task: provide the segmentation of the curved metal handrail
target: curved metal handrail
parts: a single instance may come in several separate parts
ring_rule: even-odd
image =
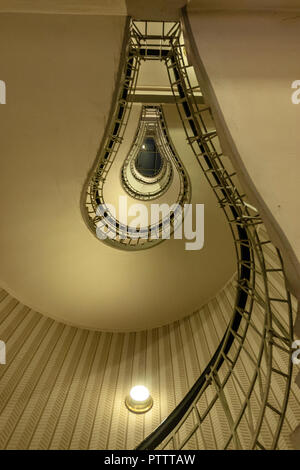
[[[163,113],[160,106],[143,106],[142,109],[138,127],[136,133],[132,146],[122,166],[121,173],[121,178],[123,186],[126,192],[135,199],[144,200],[154,199],[161,196],[168,190],[172,180],[173,174],[172,164],[169,156],[170,150],[163,133]],[[143,176],[136,168],[136,160],[144,139],[146,135],[149,135],[149,126],[155,139],[157,148],[158,148],[163,158],[160,170],[156,176],[150,177]],[[140,190],[133,186],[135,182],[142,184],[142,189]],[[130,174],[134,183],[129,180]],[[148,114],[153,118],[150,121]],[[182,194],[181,187],[180,189],[180,197]],[[180,179],[181,186],[182,184]]]
[[[268,249],[273,249],[270,240],[264,238],[260,229],[264,224],[256,209],[247,202],[246,195],[242,193],[236,173],[230,167],[230,162],[223,156],[213,124],[213,118],[209,106],[200,106],[197,97],[201,91],[198,83],[194,83],[193,68],[187,61],[181,36],[180,23],[174,23],[171,28],[161,21],[162,31],[159,35],[148,34],[148,22],[132,21],[130,27],[130,39],[127,45],[127,59],[121,81],[124,85],[118,97],[114,115],[121,118],[112,120],[112,127],[103,147],[105,153],[99,157],[96,170],[88,188],[85,206],[91,215],[88,219],[89,226],[94,233],[98,217],[101,221],[101,214],[95,213],[101,198],[101,192],[107,172],[121,143],[130,106],[127,99],[129,90],[134,91],[138,69],[141,60],[161,60],[165,62],[169,75],[171,88],[188,142],[228,221],[233,237],[237,262],[237,279],[235,305],[226,331],[209,364],[186,396],[165,421],[139,445],[137,449],[169,448],[180,449],[190,445],[199,448],[212,448],[212,443],[207,444],[205,434],[209,426],[210,417],[217,412],[222,414],[222,448],[241,448],[260,449],[277,447],[288,401],[292,370],[291,349],[293,335],[291,299],[286,285],[283,264],[278,249],[273,253],[277,266],[269,266],[266,254]],[[236,409],[228,404],[232,385],[240,390]],[[275,294],[270,277],[276,273],[280,278],[281,292]],[[274,395],[273,386],[279,387],[281,399]],[[241,373],[248,360],[246,377]],[[272,429],[265,430],[272,419]],[[146,243],[140,247],[150,246]]]
[[[174,22],[174,26],[166,32],[165,39],[169,45],[151,48],[147,48],[142,43],[140,36],[131,22],[130,33],[125,47],[122,54],[119,85],[113,106],[113,111],[110,121],[110,126],[107,130],[102,144],[97,155],[96,162],[85,186],[82,197],[84,218],[91,232],[101,240],[117,248],[129,250],[137,250],[150,248],[164,241],[163,234],[168,226],[171,234],[182,219],[175,211],[159,222],[142,228],[138,231],[117,220],[106,205],[103,194],[104,183],[114,161],[119,148],[122,143],[130,114],[132,102],[128,100],[129,94],[133,94],[135,89],[141,60],[148,58],[159,60],[166,57],[173,36],[178,34],[178,23]],[[190,187],[188,177],[180,160],[173,150],[165,125],[161,124],[165,140],[169,145],[174,163],[179,169],[182,180],[178,200],[174,205],[182,206],[190,200]]]
[[[148,450],[155,449],[168,436],[184,417],[191,405],[197,398],[203,387],[208,385],[207,377],[214,365],[218,371],[225,359],[221,353],[223,351],[225,355],[229,351],[234,339],[234,334],[229,330],[232,330],[237,333],[241,318],[237,309],[233,319],[232,325],[227,327],[227,329],[219,345],[208,364],[195,383],[179,404],[175,408],[165,420],[148,436],[136,447],[136,450]],[[240,298],[237,302],[237,306],[242,309],[245,307],[247,296],[241,289],[239,293]]]
[[[221,403],[228,427],[227,438],[223,448],[243,448],[239,434],[239,427],[247,412],[251,418],[250,434],[248,448],[276,448],[286,409],[290,387],[292,366],[290,346],[292,342],[292,312],[290,295],[287,289],[281,256],[277,249],[277,267],[268,269],[264,253],[264,246],[271,246],[270,240],[262,240],[258,229],[263,223],[257,212],[246,200],[246,196],[239,191],[239,184],[235,172],[230,173],[223,161],[222,151],[217,149],[218,139],[216,129],[209,130],[206,124],[207,120],[213,122],[211,111],[208,106],[199,109],[195,94],[201,91],[198,84],[192,86],[189,71],[191,67],[184,54],[184,45],[179,38],[174,38],[171,51],[166,58],[171,87],[188,141],[230,225],[236,249],[238,269],[237,292],[233,317],[220,344],[208,365],[189,392],[163,423],[140,444],[136,449],[153,449],[159,446],[166,449],[169,444],[174,449],[181,449],[200,431],[205,420],[217,403]],[[231,380],[235,379],[242,389],[235,371],[238,369],[241,353],[247,353],[254,364],[254,370],[243,399],[238,415],[234,416],[228,404],[228,392],[226,388]],[[282,276],[282,297],[272,297],[269,274],[275,272]],[[271,391],[273,376],[280,377],[283,381],[283,399],[281,404],[277,403]],[[256,357],[252,357],[245,345],[248,340],[249,328],[257,334],[260,341]],[[200,415],[198,406],[208,387],[213,387],[216,391],[213,399]],[[253,413],[250,405],[258,389],[260,394],[260,413]],[[275,354],[285,353],[287,359],[284,370],[277,368]],[[267,413],[272,413],[274,432],[267,435],[264,428],[267,422]],[[180,441],[180,432],[191,417],[194,424],[189,424],[190,431],[184,433],[184,438]],[[286,311],[286,319],[279,314],[273,304],[284,304]],[[262,328],[259,329],[258,313],[261,308],[264,315]],[[262,291],[258,284],[262,283]],[[229,353],[234,356],[229,359]]]

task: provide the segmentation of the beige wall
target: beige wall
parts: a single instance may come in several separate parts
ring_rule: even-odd
[[[235,297],[234,283],[230,282],[212,301],[191,316],[162,328],[127,334],[102,333],[73,328],[44,317],[21,304],[4,291],[0,292],[0,339],[7,343],[7,365],[0,365],[0,449],[132,449],[164,419],[180,401],[204,369],[218,345],[232,314]],[[297,371],[295,366],[293,376],[289,403],[279,444],[280,450],[293,448],[289,436],[300,422],[300,392],[294,381]],[[203,427],[203,441],[196,438],[190,441],[188,448],[222,448],[224,417],[219,407]],[[144,415],[135,415],[128,412],[124,404],[124,399],[130,388],[140,382],[149,387],[154,399],[154,405],[151,411]],[[248,386],[247,372],[252,369],[246,354],[242,356],[235,373],[244,386]],[[239,409],[239,390],[235,380],[226,391],[229,405],[235,414]],[[283,382],[278,378],[272,385],[272,400],[280,400],[283,392]],[[245,345],[254,355],[257,341],[256,333],[249,329]],[[275,293],[280,287],[279,273],[273,273],[271,284]],[[267,417],[263,437],[268,444],[269,436],[268,425],[272,430],[272,419]],[[242,445],[247,448],[249,433],[246,423],[242,435]],[[273,265],[275,257],[271,249],[266,249],[267,262]],[[276,353],[274,365],[279,368],[285,358]],[[210,400],[212,392],[208,389],[203,399]]]
[[[0,337],[7,345],[7,365],[0,366],[0,448],[33,448],[76,449],[133,448],[166,417],[189,389],[209,360],[226,327],[225,310],[232,311],[234,299],[234,290],[231,284],[216,299],[191,317],[162,328],[130,334],[114,334],[94,332],[69,327],[42,316],[19,303],[3,291],[1,292]],[[148,386],[154,398],[154,408],[145,415],[135,415],[127,411],[123,401],[131,386],[142,383]],[[217,304],[222,313],[211,319]]]
[[[271,11],[257,11],[246,2],[243,8],[252,8],[252,11],[238,11],[233,2],[226,6],[221,0],[208,4],[204,1],[193,1],[189,4],[185,20],[186,36],[190,44],[189,53],[197,70],[197,74],[206,97],[213,109],[224,152],[230,156],[250,199],[260,210],[274,243],[281,248],[284,256],[288,277],[294,293],[300,298],[300,220],[298,216],[300,209],[300,105],[292,104],[291,98],[292,92],[291,85],[293,81],[300,78],[299,56],[300,40],[300,17],[297,11],[283,11],[284,7],[300,7],[299,2],[281,4],[277,3]],[[267,10],[264,1],[259,7]],[[280,11],[273,10],[280,7]]]
[[[169,21],[178,20],[180,16],[180,10],[187,2],[187,0],[164,0],[163,2],[159,0],[144,1],[136,0],[43,0],[42,2],[39,0],[0,0],[0,12],[6,12],[56,14],[89,15],[118,15],[129,15],[136,19],[159,20],[164,20]]]
[[[1,78],[7,82],[7,104],[0,107],[0,206],[2,226],[0,233],[0,285],[20,301],[43,314],[72,325],[103,331],[133,331],[162,326],[190,314],[205,303],[219,291],[233,274],[236,262],[232,237],[224,216],[217,206],[214,196],[190,150],[174,106],[166,106],[167,122],[171,136],[191,177],[193,203],[205,203],[205,242],[203,250],[185,251],[185,240],[167,240],[155,248],[134,253],[115,249],[102,243],[90,232],[83,219],[80,203],[80,198],[87,176],[93,165],[109,116],[112,98],[117,78],[124,33],[125,17],[64,15],[0,14],[0,40]],[[115,197],[122,193],[119,173],[120,167],[106,186]],[[129,150],[139,117],[133,113],[128,129],[131,134],[123,145]]]
[[[42,2],[39,0],[0,0],[0,12],[29,13],[58,14],[68,14],[91,15],[116,15],[118,16],[127,14],[126,4],[125,0],[64,0],[43,0]]]

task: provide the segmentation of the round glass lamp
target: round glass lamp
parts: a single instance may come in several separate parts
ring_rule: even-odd
[[[153,404],[153,400],[148,389],[142,385],[138,385],[133,387],[130,391],[129,395],[126,397],[125,402],[127,408],[131,411],[135,413],[144,413],[148,411],[152,408]]]

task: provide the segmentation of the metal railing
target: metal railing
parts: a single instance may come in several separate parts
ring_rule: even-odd
[[[143,106],[136,135],[130,151],[123,164],[121,172],[121,176],[124,189],[135,199],[144,200],[150,200],[161,196],[168,190],[171,183],[173,174],[172,162],[175,166],[180,178],[180,185],[178,197],[176,202],[182,206],[189,201],[190,191],[188,191],[189,187],[188,176],[170,140],[166,127],[162,109],[160,106]],[[135,165],[137,156],[142,146],[145,136],[151,134],[155,140],[156,146],[162,157],[162,164],[159,173],[153,177],[147,177],[140,174]],[[134,183],[141,183],[139,186]]]
[[[256,209],[247,202],[246,195],[241,192],[236,174],[232,169],[229,161],[222,154],[216,130],[212,128],[213,118],[209,107],[199,105],[196,97],[201,91],[192,67],[187,61],[182,37],[179,33],[172,41],[171,49],[165,59],[171,86],[188,142],[229,223],[236,248],[237,267],[236,299],[232,317],[222,341],[204,372],[183,400],[168,418],[147,438],[139,445],[137,449],[170,448],[174,449],[195,448],[276,449],[287,406],[292,372],[291,349],[293,335],[292,326],[292,311],[290,295],[287,289],[282,260],[278,249],[274,252],[277,257],[276,267],[268,266],[264,250],[272,246],[271,241],[262,237],[259,229],[263,223]],[[269,278],[274,272],[281,277],[281,294],[274,292]],[[212,438],[215,420],[222,430],[221,443]],[[275,396],[273,388],[277,388],[280,380],[280,396]],[[237,394],[232,404],[232,388]],[[245,374],[245,362],[248,369]]]
[[[133,102],[128,100],[128,96],[133,94],[136,86],[141,60],[162,60],[170,49],[170,44],[179,31],[178,23],[158,22],[154,24],[159,27],[159,34],[151,33],[149,37],[144,38],[135,23],[131,22],[126,44],[122,55],[119,85],[113,106],[109,127],[106,132],[104,140],[96,158],[96,163],[83,190],[82,204],[84,218],[91,232],[101,240],[115,247],[130,250],[136,250],[148,248],[156,245],[164,240],[163,235],[165,231],[172,233],[175,229],[177,223],[181,218],[176,211],[154,224],[139,228],[139,233],[115,218],[106,205],[103,194],[104,185],[123,140]],[[164,122],[161,115],[161,127],[164,145],[168,147],[168,152],[180,176],[180,188],[178,201],[174,201],[174,205],[183,205],[190,200],[190,189],[188,177],[182,164],[173,147]],[[134,196],[134,190],[128,186],[128,191]],[[150,32],[148,21],[145,29]],[[140,195],[136,194],[136,199],[141,199]]]
[[[292,373],[291,348],[293,338],[291,298],[287,287],[281,256],[261,229],[263,222],[257,211],[247,200],[229,160],[222,153],[210,108],[196,100],[201,91],[192,66],[187,60],[179,23],[131,21],[124,68],[112,124],[99,157],[97,169],[88,187],[86,205],[89,215],[88,224],[94,232],[98,216],[96,210],[101,198],[101,188],[121,142],[131,104],[127,102],[128,92],[133,93],[141,60],[162,60],[166,65],[174,98],[188,142],[229,224],[234,241],[237,265],[236,297],[231,319],[220,343],[206,368],[189,392],[164,422],[139,445],[136,449],[183,449],[187,448],[200,449],[273,449],[277,448],[288,400]],[[270,278],[275,275],[279,278],[280,292],[275,291]],[[272,250],[273,264],[269,264],[266,254],[267,250]]]

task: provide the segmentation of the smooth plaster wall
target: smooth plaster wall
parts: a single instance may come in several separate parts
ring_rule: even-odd
[[[300,28],[299,2],[277,3],[273,7],[264,3],[250,6],[250,2],[246,2],[238,7],[232,2],[226,6],[221,0],[211,3],[195,0],[189,3],[184,19],[188,49],[206,98],[212,107],[224,153],[230,156],[248,196],[254,205],[258,207],[274,243],[280,247],[285,260],[287,275],[294,294],[300,297],[300,220],[298,216],[300,209],[300,154],[300,106],[292,103],[292,82],[300,78],[299,52],[300,44],[299,28]],[[255,11],[254,7],[260,8],[267,11]],[[291,11],[284,11],[285,5]]]
[[[7,82],[7,104],[0,107],[0,206],[2,226],[0,233],[0,285],[20,301],[43,314],[75,326],[108,331],[138,331],[167,324],[193,312],[215,295],[233,275],[236,263],[232,237],[223,213],[217,206],[215,198],[186,142],[184,131],[179,129],[175,110],[168,112],[167,122],[172,138],[185,141],[181,148],[181,157],[192,177],[193,203],[205,203],[205,240],[203,250],[185,251],[185,240],[167,240],[151,250],[132,252],[116,249],[102,243],[89,230],[82,215],[80,198],[88,175],[94,163],[109,116],[119,67],[126,18],[115,16],[0,14],[0,29],[1,78]],[[119,171],[113,183],[107,185],[115,197],[122,193]],[[138,117],[133,114],[127,130],[135,132]],[[128,151],[132,142],[130,136],[124,143]]]
[[[0,0],[0,12],[51,14],[100,15],[105,15],[109,16],[114,15],[119,16],[127,14],[126,1],[124,0],[43,0],[42,2],[39,0],[14,0]]]

